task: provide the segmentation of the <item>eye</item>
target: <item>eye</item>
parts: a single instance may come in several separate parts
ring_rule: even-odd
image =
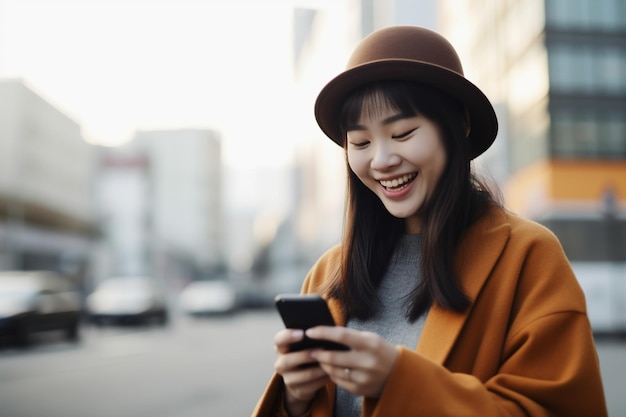
[[[355,142],[350,142],[350,145],[356,148],[362,148],[366,146],[371,142],[368,141],[353,141]]]
[[[392,138],[395,139],[402,139],[406,138],[411,135],[411,134],[417,130],[417,128],[414,128],[410,130],[403,133],[399,135],[392,135]]]
[[[370,143],[370,139],[368,135],[359,130],[354,130],[352,131],[348,131],[347,136],[347,140],[350,146],[354,148],[362,148],[366,146]]]

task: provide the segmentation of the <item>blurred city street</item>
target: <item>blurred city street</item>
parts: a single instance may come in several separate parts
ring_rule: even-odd
[[[558,237],[585,294],[592,328],[605,335],[597,340],[610,417],[626,417],[626,89],[626,0],[516,0],[483,2],[480,8],[469,0],[244,0],[216,1],[0,0],[0,417],[249,417],[274,368],[273,334],[283,325],[271,304],[276,294],[298,292],[304,277],[321,254],[340,241],[345,230],[346,152],[325,137],[314,117],[314,104],[322,87],[344,69],[355,46],[369,33],[391,25],[416,25],[434,29],[449,39],[462,59],[465,76],[486,94],[498,117],[498,138],[490,149],[472,162],[473,172],[495,187],[507,210],[542,224]],[[147,326],[128,326],[130,320]]]
[[[75,345],[53,339],[53,334],[43,336],[51,339],[26,350],[18,350],[8,346],[0,346],[0,417],[7,417],[215,417],[244,417],[250,414],[271,373],[274,359],[272,337],[282,324],[272,309],[244,311],[228,317],[212,317],[194,320],[178,316],[168,328],[148,327],[83,328],[81,344]],[[626,339],[600,338],[598,345],[610,417],[626,416],[626,398],[623,394],[626,371]]]
[[[83,327],[81,344],[75,345],[53,338],[54,334],[43,335],[50,340],[44,340],[27,350],[17,350],[7,345],[0,348],[0,417],[7,417],[211,417],[238,417],[250,415],[255,404],[272,372],[273,362],[273,336],[281,323],[273,311],[251,311],[229,317],[192,320],[180,317],[167,327]]]

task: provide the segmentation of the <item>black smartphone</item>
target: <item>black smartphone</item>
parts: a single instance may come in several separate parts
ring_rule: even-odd
[[[286,328],[305,330],[319,325],[334,326],[335,324],[326,302],[321,296],[312,294],[282,294],[275,297],[275,305],[284,323]],[[323,340],[310,339],[305,336],[304,339],[291,345],[291,350],[295,351],[313,348],[319,348],[331,350],[349,350],[349,347],[335,342]]]

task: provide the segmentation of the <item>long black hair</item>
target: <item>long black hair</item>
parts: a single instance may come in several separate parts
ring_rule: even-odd
[[[496,199],[471,171],[470,145],[466,133],[469,126],[464,108],[454,99],[441,91],[416,83],[397,81],[384,81],[366,85],[354,92],[344,103],[341,118],[347,164],[346,127],[358,124],[363,112],[375,110],[381,103],[408,116],[422,115],[438,126],[447,158],[444,170],[434,192],[419,211],[422,218],[421,273],[422,279],[416,282],[407,316],[413,322],[437,302],[440,306],[457,311],[464,311],[471,302],[459,287],[454,269],[454,255],[457,242],[470,225],[485,212],[489,205],[496,204]],[[348,315],[363,319],[371,318],[380,308],[376,290],[387,268],[396,243],[405,231],[405,220],[391,216],[377,196],[361,182],[349,167],[344,224],[342,264],[337,276],[329,282],[327,289],[329,296],[340,299]]]

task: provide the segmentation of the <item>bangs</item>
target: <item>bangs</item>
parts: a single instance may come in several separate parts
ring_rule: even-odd
[[[415,90],[408,89],[405,82],[379,82],[366,85],[353,93],[344,103],[341,114],[341,123],[340,127],[345,140],[346,132],[352,127],[358,124],[362,118],[380,118],[390,110],[398,112],[408,117],[416,116],[419,112],[417,108],[414,104],[416,97],[414,96]]]
[[[362,119],[381,118],[390,111],[399,111],[400,109],[386,91],[381,88],[376,88],[371,90],[362,92],[360,100],[355,100],[355,104],[359,104],[358,101],[360,101],[360,105],[355,106],[354,110],[350,112],[357,118],[354,120],[347,120],[347,125],[352,125],[357,124]]]
[[[441,91],[427,85],[404,81],[380,81],[363,86],[355,91],[346,99],[341,110],[340,119],[340,127],[345,146],[346,132],[359,123],[362,117],[373,118],[379,117],[390,110],[397,112],[407,117],[411,117],[420,115],[428,118],[438,124],[440,127],[465,130],[465,126],[470,126],[467,113],[461,103]]]

